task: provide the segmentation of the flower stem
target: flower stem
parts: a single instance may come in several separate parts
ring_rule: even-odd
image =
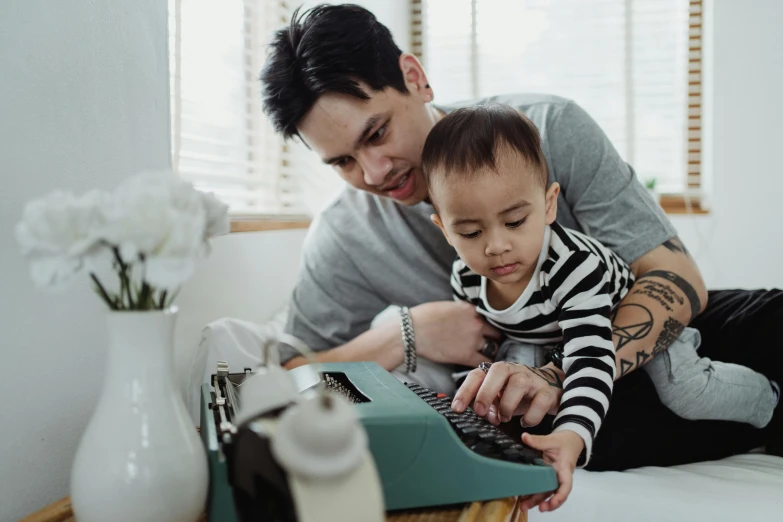
[[[90,276],[94,283],[99,294],[102,298],[112,310],[117,310],[118,308],[117,304],[111,298],[108,293],[94,273],[90,273]]]
[[[145,281],[142,285],[141,291],[139,293],[137,301],[138,309],[145,310],[149,309],[151,288]]]
[[[127,273],[129,266],[121,259],[119,248],[113,245],[112,250],[116,260],[120,268],[119,274],[121,286],[120,292],[121,300],[124,293],[125,295],[126,293],[128,301],[128,309],[134,309],[135,305],[133,299],[131,289],[131,283]]]
[[[168,302],[169,303],[164,303],[163,309],[169,308],[171,306],[178,295],[180,289],[176,289],[178,290],[175,290]]]

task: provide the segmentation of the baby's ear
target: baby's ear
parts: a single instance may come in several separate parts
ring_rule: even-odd
[[[556,221],[557,213],[557,204],[560,187],[557,182],[553,182],[546,191],[546,212],[545,221],[547,225],[550,225]]]
[[[450,245],[452,244],[443,224],[443,223],[440,217],[437,213],[430,215],[431,222],[432,221],[439,228],[444,235],[445,239],[446,238]]]

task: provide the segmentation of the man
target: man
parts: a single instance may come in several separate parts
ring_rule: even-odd
[[[409,368],[422,363],[475,366],[488,360],[480,349],[498,334],[468,304],[452,302],[448,275],[455,253],[429,219],[433,211],[419,166],[423,145],[431,128],[450,108],[433,106],[434,91],[416,57],[400,52],[387,29],[362,7],[320,6],[300,16],[274,37],[262,78],[265,112],[284,137],[298,136],[352,186],[315,220],[306,243],[300,278],[293,295],[287,330],[316,350],[320,361],[374,360],[390,371],[405,362]],[[701,331],[703,342],[700,355],[747,366],[783,383],[783,364],[773,326],[783,320],[783,292],[722,291],[708,294],[696,265],[659,206],[655,204],[594,121],[574,103],[557,97],[521,95],[493,99],[516,107],[538,126],[552,181],[561,184],[556,221],[598,239],[628,261],[637,280],[612,317],[618,381],[589,469],[623,469],[645,465],[666,465],[718,458],[780,439],[780,406],[770,428],[761,431],[746,425],[716,421],[688,422],[662,406],[646,374],[634,371],[655,356],[666,356],[666,349],[688,323]],[[508,386],[517,389],[520,401],[532,404],[524,419],[535,425],[560,403],[561,381],[533,368],[516,368]],[[409,307],[414,335],[402,338],[399,321],[387,321],[370,330],[372,319],[391,304]],[[475,403],[476,412],[498,422],[498,404]],[[288,369],[306,362],[292,352],[282,354]],[[493,365],[494,376],[511,371]],[[409,320],[403,307],[403,325]]]

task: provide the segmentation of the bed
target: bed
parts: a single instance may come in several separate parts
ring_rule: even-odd
[[[540,513],[536,510],[529,512],[529,521],[563,522],[568,521],[591,522],[641,522],[645,521],[688,522],[700,521],[719,522],[764,522],[783,521],[783,458],[757,453],[750,453],[711,462],[697,463],[667,468],[649,467],[621,472],[589,472],[582,470],[576,471],[574,488],[567,502],[559,509],[551,513]]]
[[[577,469],[573,490],[568,501],[557,512],[539,513],[536,509],[529,513],[528,521],[557,522],[570,521],[589,522],[680,522],[708,521],[713,522],[783,522],[783,459],[758,452],[730,457],[719,461],[698,463],[667,468],[649,467],[621,472],[590,472]],[[201,342],[192,359],[188,393],[191,397],[191,408],[196,420],[198,415],[198,391],[202,382],[208,382],[218,360],[228,361],[231,368],[258,367],[260,363],[260,346],[284,327],[285,310],[262,324],[231,318],[223,318],[208,325],[204,330]],[[424,379],[438,379],[433,374]]]

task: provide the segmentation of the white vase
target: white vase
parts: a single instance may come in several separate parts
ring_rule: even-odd
[[[173,344],[176,309],[166,311],[110,312],[108,316],[109,348],[104,382],[98,404],[80,443],[71,473],[71,499],[76,519],[80,522],[192,522],[198,519],[204,508],[208,484],[208,469],[205,452],[176,385],[173,363]]]

